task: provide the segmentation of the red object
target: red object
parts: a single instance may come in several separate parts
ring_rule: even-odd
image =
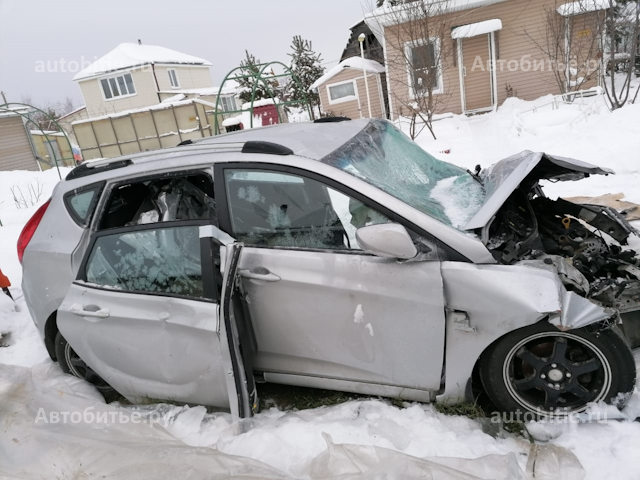
[[[262,126],[274,125],[279,123],[278,116],[277,106],[273,104],[268,104],[266,105],[257,106],[253,108],[253,113],[254,117],[262,117]]]
[[[1,270],[0,271],[0,289],[10,287],[11,285],[11,283],[8,278],[3,274]]]
[[[42,205],[38,209],[25,225],[18,239],[17,248],[18,258],[21,264],[22,262],[24,252],[35,232],[47,209],[51,201],[50,199]]]

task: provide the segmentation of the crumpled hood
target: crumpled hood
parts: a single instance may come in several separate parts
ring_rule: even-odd
[[[483,183],[486,194],[485,201],[477,212],[465,226],[464,230],[472,230],[483,227],[487,224],[513,192],[520,186],[528,188],[543,179],[552,179],[560,181],[580,180],[593,174],[606,175],[616,173],[611,170],[573,159],[549,155],[541,152],[532,152],[527,150],[502,160],[481,172],[480,177]]]

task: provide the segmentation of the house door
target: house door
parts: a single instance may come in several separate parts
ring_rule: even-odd
[[[492,109],[494,104],[493,95],[493,90],[491,67],[491,34],[486,34],[458,40],[462,45],[464,98],[465,100],[464,113],[474,112]]]

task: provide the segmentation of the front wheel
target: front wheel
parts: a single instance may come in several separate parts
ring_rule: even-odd
[[[636,370],[632,353],[617,328],[610,328],[596,332],[591,332],[583,328],[564,332],[547,323],[543,322],[511,332],[500,339],[484,353],[480,363],[480,373],[483,386],[489,397],[500,410],[517,413],[528,412],[541,416],[575,413],[585,410],[589,402],[610,401],[616,400],[617,407],[622,407],[635,385]]]
[[[63,372],[80,378],[94,385],[100,392],[103,396],[112,394],[116,391],[104,380],[98,375],[81,359],[62,335],[58,331],[55,341],[55,349],[57,360]]]

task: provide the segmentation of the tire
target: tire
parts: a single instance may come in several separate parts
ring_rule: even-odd
[[[90,383],[96,387],[105,398],[117,392],[104,380],[93,371],[75,352],[59,331],[55,340],[55,351],[57,360],[63,372],[80,378]]]
[[[592,333],[590,327],[562,332],[545,321],[534,325],[513,331],[501,338],[484,353],[480,361],[480,378],[487,395],[499,410],[519,414],[526,413],[538,416],[557,416],[580,412],[586,409],[590,402],[604,401],[610,403],[615,400],[616,407],[622,408],[635,387],[636,370],[633,354],[616,326]]]

